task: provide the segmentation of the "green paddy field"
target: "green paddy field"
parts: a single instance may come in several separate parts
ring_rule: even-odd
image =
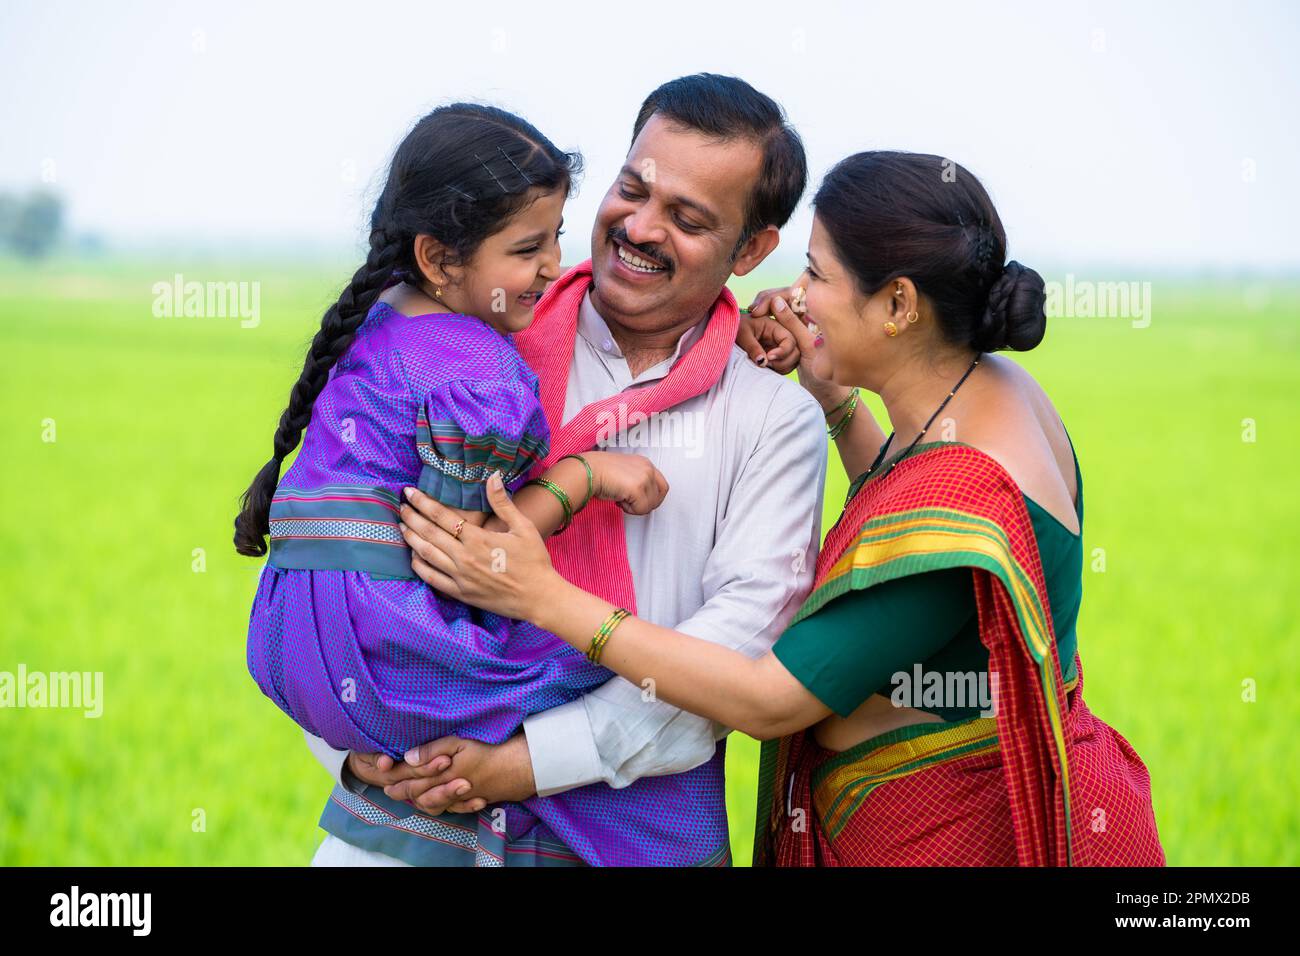
[[[257,689],[245,669],[243,640],[258,563],[235,555],[229,539],[238,496],[269,453],[271,431],[320,314],[353,266],[195,262],[183,268],[117,261],[0,264],[0,490],[0,670],[103,672],[102,716],[71,709],[0,708],[0,865],[206,865],[307,863],[322,834],[315,824],[330,785],[296,729]],[[1053,395],[1079,452],[1086,488],[1086,574],[1080,638],[1089,707],[1126,735],[1151,768],[1158,825],[1171,865],[1300,864],[1300,692],[1300,556],[1300,400],[1300,282],[1155,278],[1149,326],[1123,318],[1055,318],[1042,348],[1021,358]],[[259,319],[156,317],[154,286],[179,272],[188,280],[259,282]],[[757,745],[736,734],[729,746],[728,797],[736,862],[750,861]],[[825,528],[848,485],[832,455]],[[790,277],[771,273],[732,286],[744,305],[755,290]]]

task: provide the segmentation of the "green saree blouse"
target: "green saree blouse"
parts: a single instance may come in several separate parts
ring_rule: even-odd
[[[789,628],[777,641],[772,651],[793,676],[835,713],[846,718],[873,693],[889,697],[895,686],[894,674],[913,674],[917,664],[925,674],[984,674],[988,668],[989,653],[980,640],[971,570],[965,567],[914,574],[864,589],[849,591]],[[1025,496],[1043,567],[1064,681],[1075,677],[1076,625],[1082,597],[1082,544],[1083,498],[1082,479],[1076,456],[1076,508],[1081,534],[1075,535],[1036,502]],[[952,722],[979,715],[980,707],[913,706]],[[861,487],[865,475],[853,482],[849,498]]]

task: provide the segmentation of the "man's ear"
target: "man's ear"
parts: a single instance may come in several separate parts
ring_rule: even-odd
[[[418,234],[414,241],[414,259],[422,277],[436,288],[454,285],[455,277],[444,265],[451,251],[440,241],[428,234]]]
[[[732,274],[738,277],[746,275],[760,264],[779,245],[779,231],[776,226],[768,225],[752,236],[741,249],[732,266]]]

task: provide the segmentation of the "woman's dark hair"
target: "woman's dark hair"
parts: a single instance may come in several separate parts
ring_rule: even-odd
[[[732,258],[748,239],[768,225],[783,226],[789,219],[806,187],[807,167],[804,149],[800,138],[776,102],[740,78],[704,73],[677,78],[662,84],[643,101],[633,128],[633,143],[653,114],[659,114],[678,126],[721,139],[751,138],[762,147],[763,157],[760,173],[746,205],[746,218]]]
[[[983,186],[967,169],[939,156],[902,152],[870,150],[843,159],[827,175],[813,201],[839,257],[865,294],[872,295],[896,278],[908,277],[933,304],[947,341],[983,352],[1032,349],[1043,340],[1046,324],[1044,283],[1039,273],[1014,261],[1006,262],[1006,236],[1000,218]]]
[[[242,498],[242,510],[235,520],[234,543],[239,554],[265,556],[270,506],[284,459],[298,446],[315,400],[381,292],[398,277],[421,275],[414,257],[415,236],[428,233],[447,247],[446,265],[465,264],[487,237],[499,231],[533,199],[530,190],[570,192],[582,167],[579,154],[561,151],[528,122],[504,110],[479,104],[457,103],[435,109],[416,124],[395,151],[385,186],[371,216],[368,257],[334,304],[325,312],[273,437],[273,456],[258,473]]]

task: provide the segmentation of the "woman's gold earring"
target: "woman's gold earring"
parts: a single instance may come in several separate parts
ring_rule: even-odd
[[[894,322],[890,321],[884,323],[884,327],[885,333],[892,338],[898,334],[898,328]]]
[[[910,324],[915,324],[919,318],[919,312],[915,311],[910,311],[905,315],[906,321]]]

